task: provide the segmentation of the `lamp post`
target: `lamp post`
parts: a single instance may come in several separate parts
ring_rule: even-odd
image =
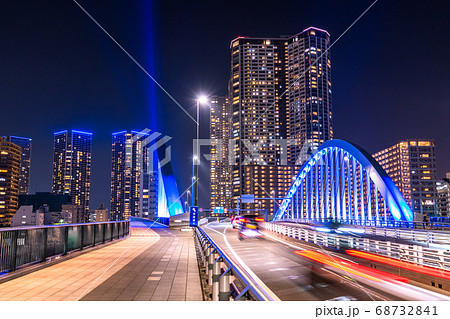
[[[186,209],[189,210],[189,205],[188,207],[189,199],[191,192],[188,190],[186,194],[186,198],[185,205]]]
[[[192,195],[191,206],[196,206],[195,197],[195,178],[196,180],[195,173],[195,164],[197,160],[197,156],[193,156],[192,161],[192,176],[191,180],[192,190]]]
[[[193,198],[194,205],[192,206],[198,206],[198,180],[198,167],[200,165],[199,144],[199,112],[200,104],[202,103],[206,103],[208,99],[207,98],[206,96],[201,96],[195,101],[197,102],[196,125],[196,142],[195,153],[193,158],[193,178],[194,179],[191,181],[195,183],[194,187]],[[195,172],[194,170],[194,166],[195,166]],[[195,197],[194,195],[195,192]]]

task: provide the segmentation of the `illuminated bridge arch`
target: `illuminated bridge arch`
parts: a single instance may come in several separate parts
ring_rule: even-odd
[[[390,220],[400,220],[409,221],[413,220],[413,214],[409,206],[397,187],[384,170],[371,155],[361,148],[351,143],[341,140],[331,140],[322,144],[303,165],[280,206],[274,216],[274,221],[284,218],[304,218],[321,220],[329,218],[341,220],[383,221]]]

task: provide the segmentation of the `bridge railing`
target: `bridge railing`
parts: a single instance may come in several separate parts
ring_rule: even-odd
[[[419,221],[407,221],[385,220],[370,220],[348,219],[344,219],[334,218],[333,221],[338,223],[357,226],[375,227],[392,228],[408,228],[413,229],[436,230],[445,230],[450,231],[450,223],[436,220],[436,221],[421,222]],[[279,221],[293,221],[303,223],[328,222],[332,219],[329,218],[317,218],[313,219],[307,218],[286,218]]]
[[[46,261],[49,258],[67,254],[71,252],[94,246],[118,239],[129,235],[130,231],[129,221],[119,221],[115,222],[110,222],[56,225],[9,228],[0,229],[0,273],[15,271],[17,268],[34,263]]]
[[[225,252],[220,249],[200,227],[196,227],[195,231],[197,246],[200,253],[201,261],[206,270],[208,277],[207,281],[209,286],[212,286],[212,301],[247,300],[253,300],[262,301],[273,300],[261,287],[252,280],[250,276],[236,266],[230,259]]]
[[[273,232],[297,239],[323,246],[340,249],[353,249],[360,250],[420,265],[448,271],[450,270],[450,252],[442,250],[429,248],[418,245],[411,245],[398,243],[382,240],[377,240],[361,237],[349,236],[332,233],[319,232],[315,230],[304,228],[297,226],[292,226],[274,223],[262,223],[262,227]]]

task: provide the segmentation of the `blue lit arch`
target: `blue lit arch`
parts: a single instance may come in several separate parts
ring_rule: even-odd
[[[300,206],[303,215],[305,207],[314,218],[335,218],[344,219],[351,217],[374,220],[378,219],[378,199],[380,195],[383,200],[383,213],[385,219],[387,212],[396,220],[404,220],[409,221],[413,220],[413,214],[409,206],[399,190],[384,170],[373,157],[357,145],[341,140],[331,140],[322,144],[303,165],[280,206],[274,216],[273,221],[279,220],[284,217],[286,213],[295,216],[294,210],[298,212]],[[372,200],[376,202],[376,216],[372,215],[372,206],[375,205]],[[374,189],[374,196],[371,195]],[[299,192],[301,202],[299,202]]]

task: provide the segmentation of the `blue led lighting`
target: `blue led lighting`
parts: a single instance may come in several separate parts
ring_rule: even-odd
[[[358,209],[361,199],[367,197],[367,189],[373,190],[371,184],[376,191],[380,193],[392,216],[396,220],[412,221],[414,216],[411,209],[401,193],[389,176],[370,154],[361,148],[351,143],[341,140],[331,140],[322,144],[303,165],[280,206],[274,216],[273,220],[279,220],[286,214],[293,218],[294,210],[292,205],[290,213],[287,209],[292,201],[297,207],[297,216],[299,203],[293,200],[294,196],[298,196],[299,186],[302,191],[305,184],[308,188],[305,194],[305,201],[308,217],[325,217],[325,208],[328,217],[341,218],[353,217],[362,220],[374,218],[371,199],[367,199],[367,210],[364,204]],[[379,218],[379,202],[377,196],[373,202],[376,214],[375,218]],[[331,198],[328,187],[324,191],[323,183],[331,183]],[[320,165],[321,176],[326,175],[324,182],[317,178]],[[357,182],[366,186],[357,190]],[[353,204],[346,205],[352,195]],[[300,198],[303,213],[303,194]],[[324,208],[324,199],[325,195],[327,203]],[[319,194],[319,185],[323,186]],[[350,163],[353,170],[350,174]],[[358,172],[354,168],[358,166]],[[323,171],[331,173],[323,174]],[[313,190],[311,185],[315,185]],[[332,210],[330,215],[330,205]],[[364,176],[366,181],[364,185]],[[353,187],[347,184],[351,183]]]
[[[176,182],[170,161],[161,167],[160,168],[158,164],[158,207],[157,209],[158,213],[158,217],[169,217],[177,215],[184,213],[183,206],[179,193]],[[154,153],[157,159],[156,163],[160,163],[161,158],[164,158],[166,151],[167,146],[164,142]]]
[[[29,141],[33,140],[31,138],[21,137],[15,136],[11,136],[11,138],[20,139],[28,141]]]
[[[87,135],[93,135],[93,133],[89,132],[80,131],[76,130],[72,130],[72,133],[75,133]]]
[[[123,131],[121,131],[112,133],[113,137],[115,135],[123,134],[126,134],[128,132],[125,130]]]

